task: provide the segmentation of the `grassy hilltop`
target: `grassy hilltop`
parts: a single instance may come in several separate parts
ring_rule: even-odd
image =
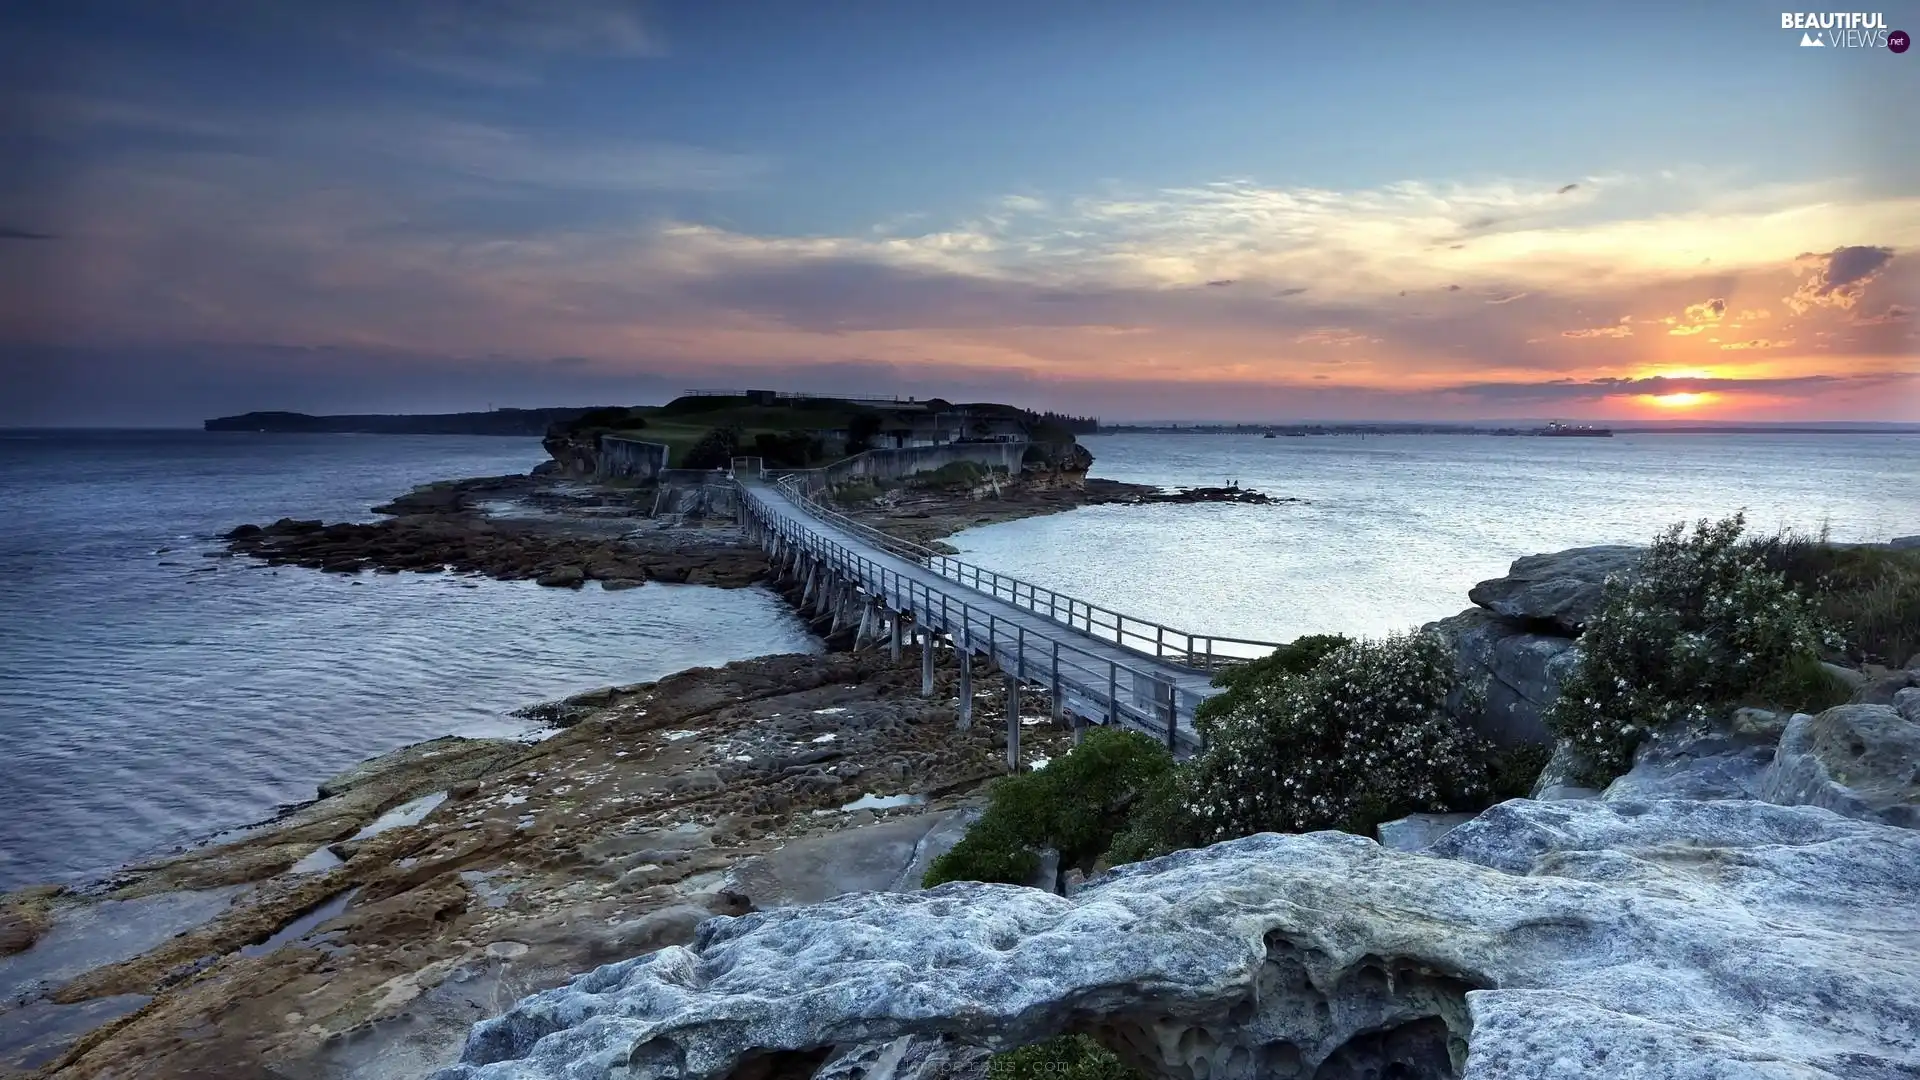
[[[1037,412],[999,403],[954,404],[939,399],[889,406],[828,398],[792,398],[770,402],[745,396],[685,396],[660,406],[600,408],[552,425],[547,438],[583,444],[607,433],[668,445],[672,467],[709,467],[734,454],[762,456],[774,465],[798,468],[823,464],[876,445],[886,445],[889,434],[939,432],[949,438],[1018,434],[1036,442],[1073,443],[1076,433],[1097,430],[1096,420]]]

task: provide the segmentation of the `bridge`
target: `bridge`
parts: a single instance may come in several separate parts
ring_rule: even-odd
[[[946,644],[959,659],[959,727],[970,727],[974,700],[972,658],[985,657],[1004,677],[1007,702],[1009,768],[1019,768],[1020,688],[1033,685],[1048,692],[1054,719],[1072,722],[1076,743],[1084,723],[1113,725],[1148,734],[1183,758],[1204,746],[1193,717],[1201,702],[1220,692],[1210,681],[1220,667],[1266,655],[1278,647],[1275,643],[1189,633],[1128,615],[980,567],[869,527],[819,504],[799,476],[774,477],[754,458],[739,458],[731,472],[738,487],[737,518],[750,537],[766,550],[781,577],[801,585],[801,607],[832,618],[832,632],[854,628],[856,647],[886,640],[896,659],[910,640],[920,644],[922,694],[932,694],[936,644]]]

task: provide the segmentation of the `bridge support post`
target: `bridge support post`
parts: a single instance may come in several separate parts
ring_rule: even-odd
[[[1020,681],[1015,674],[1008,674],[1005,681],[1006,691],[1007,735],[1007,757],[1009,772],[1018,772],[1020,765]]]
[[[963,627],[961,634],[956,643],[956,653],[959,663],[959,703],[957,727],[961,730],[971,729],[973,702],[972,673],[973,660],[969,636]]]
[[[867,639],[874,614],[871,604],[862,604],[853,650],[858,651]]]
[[[896,663],[901,659],[903,644],[903,630],[901,618],[899,612],[891,612],[888,616],[890,645],[890,659]]]
[[[921,651],[921,697],[932,697],[934,690],[934,632],[929,628],[922,627],[918,633]]]
[[[1156,698],[1162,699],[1165,711],[1166,731],[1166,744],[1169,752],[1177,755],[1177,690],[1173,683],[1169,681],[1156,683]]]
[[[809,562],[806,574],[804,587],[801,599],[801,606],[804,610],[813,599],[816,581],[817,566]]]

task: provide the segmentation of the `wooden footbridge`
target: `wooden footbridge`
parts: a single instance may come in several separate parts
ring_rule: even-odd
[[[1275,643],[1192,634],[1124,614],[967,563],[868,527],[816,503],[798,477],[769,475],[756,457],[734,462],[738,521],[769,554],[778,572],[802,586],[801,606],[832,617],[834,631],[854,627],[857,646],[886,640],[896,659],[912,638],[921,644],[922,694],[932,694],[936,643],[945,641],[960,658],[959,725],[970,726],[974,699],[972,657],[986,657],[1006,678],[1009,768],[1019,765],[1020,688],[1029,685],[1048,691],[1054,719],[1073,723],[1076,741],[1083,723],[1110,724],[1149,734],[1183,758],[1203,746],[1193,721],[1199,703],[1219,692],[1210,679],[1221,666],[1267,655]]]

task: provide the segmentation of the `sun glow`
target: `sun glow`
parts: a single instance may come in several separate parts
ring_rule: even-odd
[[[1659,395],[1642,395],[1644,401],[1663,409],[1689,409],[1710,403],[1718,398],[1717,394],[1705,392],[1679,392]]]

